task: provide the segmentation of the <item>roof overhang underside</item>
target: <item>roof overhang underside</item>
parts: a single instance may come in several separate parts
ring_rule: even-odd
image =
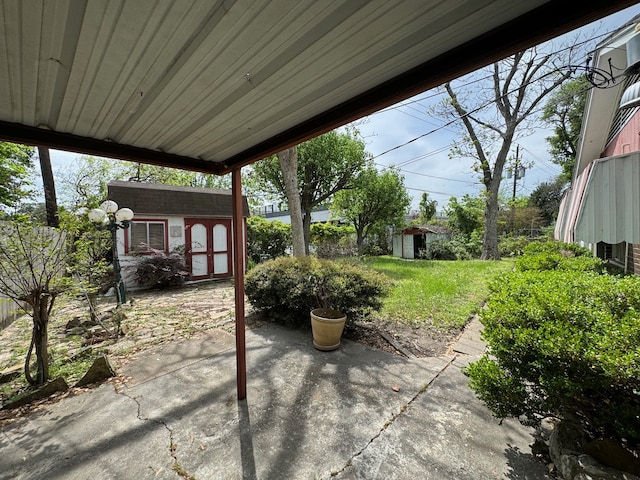
[[[567,2],[563,0],[337,0],[333,1],[235,0],[117,1],[89,0],[3,0],[0,42],[0,140],[222,175],[371,113],[517,52],[637,3],[629,0]]]

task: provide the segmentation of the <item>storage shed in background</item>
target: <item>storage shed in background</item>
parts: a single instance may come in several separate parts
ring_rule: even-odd
[[[165,185],[152,183],[113,181],[108,184],[108,198],[115,201],[121,207],[128,207],[134,211],[134,217],[128,230],[118,230],[118,254],[123,265],[135,263],[141,244],[166,253],[185,247],[185,262],[192,279],[220,278],[233,277],[232,244],[232,199],[231,190],[223,190]],[[245,220],[249,214],[248,201],[243,196],[243,216]],[[243,239],[246,252],[246,224]],[[132,281],[127,279],[128,284]]]
[[[394,234],[393,239],[393,256],[402,258],[411,259],[424,258],[429,244],[438,240],[450,240],[451,236],[449,231],[446,227],[435,225],[427,226],[416,226],[403,229],[401,233]]]

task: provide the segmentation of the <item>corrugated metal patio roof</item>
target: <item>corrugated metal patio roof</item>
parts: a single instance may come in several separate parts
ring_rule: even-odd
[[[138,0],[3,0],[0,33],[0,140],[219,174],[225,173],[371,113],[523,49],[637,3],[629,0],[567,2],[560,0],[343,0],[323,1],[261,0],[186,0],[164,1]]]

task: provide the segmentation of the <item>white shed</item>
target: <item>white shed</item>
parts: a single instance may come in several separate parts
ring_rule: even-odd
[[[401,233],[394,234],[393,239],[393,256],[402,258],[411,259],[422,258],[429,244],[434,241],[439,240],[450,240],[450,235],[449,230],[445,227],[434,225],[429,226],[415,227],[410,227],[403,229]]]

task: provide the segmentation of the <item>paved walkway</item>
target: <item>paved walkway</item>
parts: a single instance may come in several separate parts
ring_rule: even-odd
[[[270,324],[247,331],[247,400],[236,401],[235,337],[222,329],[211,330],[196,339],[155,346],[121,368],[122,379],[51,405],[0,430],[0,479],[248,479],[339,479],[481,480],[488,479],[534,480],[547,478],[545,466],[537,462],[530,453],[531,431],[512,421],[498,422],[468,388],[461,368],[482,353],[484,347],[479,338],[479,323],[475,319],[459,341],[452,356],[410,359],[374,350],[347,340],[336,352],[315,351],[309,333]]]

